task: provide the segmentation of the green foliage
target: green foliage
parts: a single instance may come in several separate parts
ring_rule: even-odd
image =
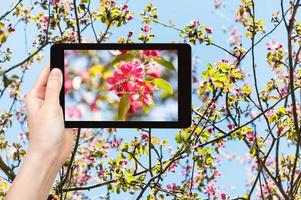
[[[126,114],[130,106],[130,94],[128,93],[124,94],[120,99],[120,100],[118,108],[118,119],[124,121],[126,118]]]
[[[157,57],[155,60],[155,61],[164,67],[165,67],[171,70],[175,71],[176,70],[172,63],[173,62],[171,62],[167,60],[162,57]]]
[[[128,53],[118,56],[117,57],[113,59],[112,64],[113,65],[115,65],[121,62],[122,61],[129,61],[133,59],[134,57],[135,59],[135,55],[134,55],[131,53]]]
[[[166,81],[160,78],[156,78],[154,79],[153,80],[153,81],[157,87],[158,87],[163,90],[169,95],[173,95],[173,87]]]
[[[109,27],[111,27],[114,25],[118,27],[119,27],[127,23],[129,16],[133,13],[125,9],[114,4],[113,5],[109,2],[111,1],[101,1],[102,6],[101,7],[101,8],[96,10],[96,11],[93,15],[96,20],[100,20],[101,22],[105,24]]]

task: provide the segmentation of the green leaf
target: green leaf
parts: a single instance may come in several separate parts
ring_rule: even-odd
[[[156,59],[155,57],[155,61],[159,64],[162,65],[162,66],[174,71],[175,71],[175,68],[173,64],[171,64],[173,63],[167,60],[162,57],[157,57]]]
[[[153,100],[150,105],[148,105],[144,103],[143,104],[143,110],[145,114],[148,114],[152,107],[153,108],[155,106],[155,102]]]
[[[134,57],[134,55],[130,53],[129,53],[122,55],[118,56],[113,60],[111,64],[114,65],[122,61],[128,61],[133,59]]]
[[[173,93],[173,87],[166,81],[160,78],[155,78],[153,81],[158,88],[159,86],[159,88],[164,90],[170,95],[174,94]]]
[[[87,10],[86,9],[86,8],[85,4],[81,3],[80,5],[79,3],[79,9],[83,11]]]
[[[13,81],[10,79],[5,75],[3,77],[3,81],[4,87],[8,87]]]
[[[249,195],[248,194],[244,194],[243,197],[243,199],[249,199]]]
[[[129,110],[130,104],[130,95],[131,94],[128,93],[124,94],[121,98],[119,103],[118,116],[118,120],[126,121],[125,120],[125,116],[128,110]]]
[[[205,159],[205,163],[208,165],[211,165],[213,163],[213,159],[211,155],[207,155]]]
[[[182,143],[183,139],[181,134],[182,133],[178,132],[175,137],[175,141],[179,144]]]
[[[0,23],[0,29],[4,29],[5,28],[5,24],[1,22]]]

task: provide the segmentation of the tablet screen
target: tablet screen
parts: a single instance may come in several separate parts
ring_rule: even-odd
[[[64,49],[64,80],[65,120],[68,121],[163,121],[178,121],[178,51],[173,49],[140,49],[123,50],[111,49]]]

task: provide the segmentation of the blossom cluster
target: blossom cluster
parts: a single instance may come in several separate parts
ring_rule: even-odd
[[[155,87],[150,81],[146,80],[146,76],[150,76],[154,78],[160,78],[160,68],[156,65],[150,64],[146,65],[139,60],[132,60],[134,61],[121,62],[117,69],[113,72],[113,76],[107,77],[107,82],[109,86],[109,90],[114,92],[119,98],[126,94],[129,94],[130,106],[128,112],[133,113],[143,108],[143,106],[150,106],[153,102],[153,94]],[[143,50],[142,57],[146,59],[150,58],[154,58],[158,57],[159,51],[157,50]],[[121,51],[121,55],[127,53]]]

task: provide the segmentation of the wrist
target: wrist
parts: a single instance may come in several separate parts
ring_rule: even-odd
[[[10,190],[7,199],[20,199],[22,193],[22,199],[29,199],[33,200],[46,199],[52,186],[56,176],[61,166],[59,162],[54,159],[53,155],[47,155],[34,151],[34,149],[29,149],[26,155],[22,165]],[[19,191],[19,193],[16,192],[17,188]]]
[[[33,148],[29,145],[28,152],[27,150],[27,155],[28,159],[33,161],[34,162],[39,162],[43,161],[45,164],[54,166],[59,165],[57,166],[62,165],[59,152],[51,151],[45,151]]]

